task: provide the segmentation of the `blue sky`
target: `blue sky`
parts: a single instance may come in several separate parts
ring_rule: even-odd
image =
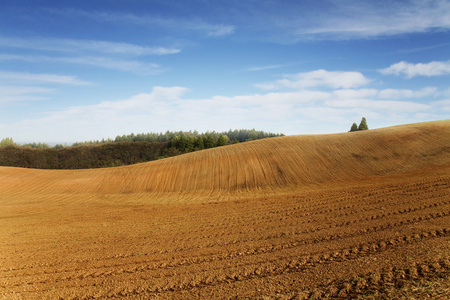
[[[199,130],[257,129],[289,135],[344,132],[365,117],[371,129],[401,124],[446,119],[450,117],[450,1],[405,0],[394,1],[301,0],[297,1],[215,0],[174,0],[44,1],[0,0],[0,138],[11,137],[18,143],[35,142],[62,143],[106,138],[131,133]]]

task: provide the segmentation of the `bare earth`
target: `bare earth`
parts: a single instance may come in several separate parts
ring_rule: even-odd
[[[275,138],[212,149],[154,162],[119,168],[67,171],[32,170],[0,167],[0,299],[95,299],[99,298],[156,299],[450,299],[450,121],[406,125],[362,132],[314,136],[310,135]]]

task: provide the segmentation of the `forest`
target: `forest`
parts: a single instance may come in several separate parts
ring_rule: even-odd
[[[262,131],[242,129],[240,130],[230,130],[226,132],[213,132],[200,133],[193,131],[185,132],[181,131],[175,132],[168,131],[164,133],[145,133],[117,136],[114,140],[110,139],[94,140],[74,143],[70,146],[59,144],[52,147],[45,143],[31,143],[20,145],[15,144],[12,138],[6,138],[0,141],[0,166],[46,169],[79,169],[112,167],[121,166],[145,162],[174,156],[190,152],[254,140],[280,136],[284,134],[269,133]]]

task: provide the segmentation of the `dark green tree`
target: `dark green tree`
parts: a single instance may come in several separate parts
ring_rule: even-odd
[[[203,135],[199,135],[201,136],[196,137],[194,143],[194,148],[197,150],[201,150],[205,149],[205,144]]]
[[[195,137],[191,136],[189,137],[187,137],[186,143],[186,147],[185,151],[187,152],[191,152],[194,151]]]
[[[205,147],[206,149],[213,148],[215,145],[215,141],[213,136],[211,135],[213,134],[208,134],[205,141]]]
[[[358,129],[358,127],[356,123],[352,123],[354,124],[351,126],[350,132],[357,131]]]
[[[186,135],[182,134],[179,137],[177,149],[181,151],[182,152],[186,152],[186,148],[188,139],[187,139]]]
[[[363,117],[360,124],[359,123],[358,130],[367,130],[369,129],[367,123],[366,119],[367,118]]]
[[[221,134],[220,135],[217,140],[216,145],[217,147],[224,146],[228,144],[229,140],[228,136]]]

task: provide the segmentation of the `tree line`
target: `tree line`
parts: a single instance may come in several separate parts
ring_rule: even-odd
[[[261,131],[240,129],[221,133],[215,132],[199,133],[195,131],[183,132],[176,132],[137,134],[119,136],[114,140],[89,141],[80,143],[75,143],[71,146],[58,144],[52,147],[44,143],[35,143],[25,144],[21,146],[14,143],[12,138],[7,138],[0,141],[0,166],[7,166],[46,169],[73,169],[96,168],[120,166],[150,161],[174,156],[186,153],[230,144],[271,137],[283,136],[283,134],[268,133]]]
[[[138,141],[157,142],[170,142],[175,139],[182,138],[193,138],[197,139],[201,138],[206,139],[214,139],[216,141],[222,136],[228,138],[228,142],[234,143],[239,142],[243,142],[260,139],[272,137],[284,136],[284,134],[278,133],[273,133],[255,130],[256,129],[250,129],[230,130],[228,131],[220,132],[212,131],[208,131],[205,133],[200,133],[197,131],[180,131],[176,132],[168,131],[164,133],[156,133],[152,132],[148,133],[142,133],[136,134],[132,133],[127,135],[117,136],[113,141],[112,139],[81,142],[74,143],[73,146],[89,144],[99,144],[111,142],[134,142]]]

